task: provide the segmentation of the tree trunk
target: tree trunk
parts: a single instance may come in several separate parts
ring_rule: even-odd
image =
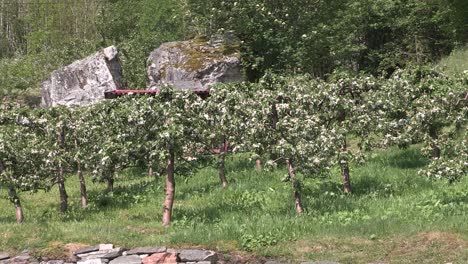
[[[348,157],[345,158],[347,159],[344,159],[340,158],[341,175],[342,177],[344,192],[347,193],[347,194],[352,192],[350,180],[350,176],[349,167]],[[347,142],[345,138],[343,144],[342,149],[342,153],[347,153]]]
[[[107,178],[107,193],[113,192],[114,188],[114,183],[113,172],[109,178]]]
[[[288,174],[291,180],[294,193],[295,205],[296,212],[300,214],[304,211],[302,204],[300,190],[300,184],[296,177],[293,163],[291,159],[286,159],[286,161],[288,168]]]
[[[221,145],[218,164],[219,168],[219,177],[223,188],[226,188],[228,186],[228,182],[226,177],[225,164],[226,147],[226,145],[227,147],[225,139]]]
[[[441,150],[440,149],[437,145],[433,144],[432,147],[432,155],[431,153],[432,159],[439,159],[441,154]]]
[[[67,211],[68,207],[68,196],[66,192],[64,175],[64,171],[63,164],[60,160],[58,168],[58,178],[57,180],[59,189],[60,199],[60,211],[61,213],[65,213]],[[58,133],[58,138],[59,144],[61,149],[64,150],[65,140],[65,130],[63,126],[62,126],[59,135]]]
[[[262,172],[262,161],[259,159],[257,159],[256,162],[256,170],[260,172],[261,170]]]
[[[228,186],[228,182],[225,173],[225,155],[226,154],[222,153],[219,158],[219,175],[221,183],[223,187],[224,188],[226,188]]]
[[[62,164],[60,164],[58,170],[58,183],[60,198],[60,211],[61,213],[65,213],[67,211],[68,207],[68,197],[65,186],[64,179],[64,172]]]
[[[168,227],[171,223],[172,208],[173,208],[175,189],[174,166],[174,153],[172,149],[170,149],[169,154],[169,158],[167,162],[166,169],[166,191],[164,204],[163,211],[163,225]]]
[[[441,150],[439,146],[436,145],[438,144],[432,143],[431,142],[432,151],[431,155],[432,159],[439,159],[441,155]],[[431,126],[429,129],[429,134],[432,139],[432,140],[436,141],[438,138],[438,131],[436,127],[435,126]]]
[[[153,163],[154,162],[150,161],[148,166],[149,166],[148,172],[148,176],[150,177],[154,177]]]
[[[20,224],[22,223],[24,218],[21,203],[20,198],[19,198],[15,189],[16,188],[10,187],[9,190],[9,197],[12,202],[15,206],[16,219],[18,224]]]
[[[80,184],[81,202],[82,207],[83,209],[87,207],[87,194],[85,178],[84,178],[80,162],[78,162],[78,170],[77,172]]]

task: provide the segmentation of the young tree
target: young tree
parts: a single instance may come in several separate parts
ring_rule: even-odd
[[[220,84],[210,89],[210,96],[202,102],[202,110],[200,113],[201,124],[205,127],[202,131],[201,141],[204,146],[203,152],[213,155],[219,170],[219,175],[220,181],[223,187],[228,187],[228,182],[225,167],[225,159],[229,152],[244,149],[243,143],[248,113],[246,112],[245,100],[251,94],[249,90],[249,85],[245,84]],[[220,149],[214,153],[212,151]]]
[[[255,149],[265,149],[278,159],[267,162],[273,164],[279,160],[283,160],[287,163],[288,175],[292,184],[295,208],[298,213],[304,212],[301,199],[300,181],[297,177],[297,172],[302,172],[307,176],[317,175],[323,173],[329,169],[332,163],[332,158],[335,154],[335,146],[338,136],[335,130],[329,127],[322,114],[328,110],[322,102],[326,93],[321,90],[321,86],[311,78],[304,76],[279,78],[270,78],[268,86],[277,89],[258,89],[254,97],[258,103],[256,107],[251,109],[251,140]],[[271,127],[271,107],[274,103],[276,107],[277,115],[276,125]]]
[[[49,190],[52,180],[51,174],[54,172],[42,165],[48,161],[47,153],[46,149],[48,144],[42,137],[38,136],[37,129],[37,124],[43,123],[44,120],[33,120],[34,116],[30,115],[30,111],[10,106],[0,105],[0,186],[5,186],[8,190],[8,197],[15,207],[17,223],[22,223],[24,219],[20,198],[18,194],[19,191],[37,191],[41,189]]]

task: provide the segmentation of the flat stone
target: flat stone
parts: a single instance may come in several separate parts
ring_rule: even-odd
[[[95,246],[86,247],[78,250],[75,253],[74,251],[74,255],[84,254],[87,253],[97,251],[99,251],[99,245],[95,245]]]
[[[140,247],[127,251],[127,255],[132,255],[139,254],[137,255],[148,254],[161,253],[166,252],[167,248],[163,246],[161,247]]]
[[[330,261],[319,261],[315,262],[303,262],[300,264],[339,264],[341,263]]]
[[[202,261],[198,262],[195,263],[199,264],[211,264],[211,262],[209,261]]]
[[[65,263],[64,260],[48,260],[50,261],[45,261],[39,263],[41,264],[63,264]]]
[[[14,263],[15,262],[19,262],[32,260],[30,259],[32,258],[28,255],[21,255],[17,256],[12,259]]]
[[[176,249],[169,248],[165,251],[168,253],[178,254],[180,251]]]
[[[9,258],[10,256],[8,253],[4,252],[0,252],[0,260],[4,260]]]
[[[100,244],[99,247],[99,251],[108,250],[114,249],[113,248],[113,244]]]
[[[111,249],[107,250],[97,251],[84,254],[82,254],[76,255],[83,260],[90,259],[104,258],[108,259],[112,259],[117,257],[121,255],[123,250],[122,248],[114,248],[116,249]]]
[[[215,263],[219,259],[214,251],[200,250],[181,250],[179,254],[179,257],[182,262],[191,262],[208,261],[211,263]]]
[[[168,264],[172,263],[173,264],[177,263],[177,256],[176,254],[166,253],[156,253],[143,259],[142,262],[144,264],[161,264],[165,263]]]
[[[122,256],[115,259],[109,262],[109,264],[141,264],[142,262],[141,258],[139,256],[135,255],[131,255],[127,256]]]
[[[102,258],[111,260],[121,256],[122,255],[122,251],[120,250],[118,251],[113,251],[106,254],[101,257]]]
[[[99,259],[90,259],[78,261],[77,264],[106,264],[110,261],[106,259],[97,258]]]

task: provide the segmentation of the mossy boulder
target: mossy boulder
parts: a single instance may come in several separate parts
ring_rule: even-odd
[[[165,43],[151,53],[148,60],[148,76],[149,78],[148,89],[156,89],[165,85],[171,85],[179,89],[202,90],[208,90],[213,84],[217,83],[238,82],[243,80],[240,58],[239,43],[225,40],[210,40],[206,38],[200,37],[189,41],[173,42]]]

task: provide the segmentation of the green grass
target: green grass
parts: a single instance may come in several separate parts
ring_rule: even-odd
[[[227,165],[230,186],[226,190],[220,187],[216,168],[203,169],[190,178],[178,177],[172,227],[166,229],[161,226],[164,180],[145,177],[142,170],[130,170],[119,176],[114,194],[104,195],[105,185],[88,181],[90,207],[84,211],[79,208],[79,192],[77,177],[69,176],[67,184],[71,205],[70,213],[62,216],[58,213],[58,191],[54,189],[47,193],[21,194],[26,220],[22,225],[15,224],[14,209],[6,198],[6,192],[0,189],[0,248],[13,253],[28,248],[34,248],[39,255],[59,254],[66,243],[111,243],[126,247],[153,245],[166,245],[176,247],[204,247],[232,254],[254,255],[263,258],[283,259],[293,262],[308,260],[331,260],[343,263],[363,263],[381,261],[388,263],[468,263],[468,177],[464,177],[462,182],[450,185],[443,181],[433,182],[417,174],[418,169],[428,163],[415,148],[403,150],[394,149],[374,154],[365,165],[352,167],[351,171],[353,195],[344,195],[341,190],[340,179],[337,168],[332,177],[322,179],[304,178],[303,197],[306,213],[299,217],[294,211],[290,184],[280,182],[286,172],[282,167],[272,172],[256,172],[253,164],[243,155],[230,158]]]
[[[463,73],[463,72],[468,70],[468,46],[465,46],[467,47],[455,49],[450,55],[442,59],[437,65],[437,67],[441,68],[444,72],[450,75],[455,75]]]

